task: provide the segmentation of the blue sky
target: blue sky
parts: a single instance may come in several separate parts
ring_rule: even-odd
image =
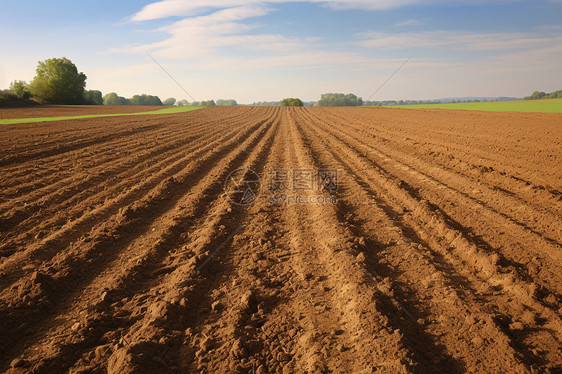
[[[84,1],[24,1],[0,0],[0,44],[3,48],[0,63],[0,88],[5,88],[15,79],[31,80],[38,61],[53,57],[68,57],[88,76],[87,88],[100,90],[104,93],[115,91],[123,96],[145,93],[191,100],[144,52],[149,51],[186,89],[196,100],[233,98],[242,103],[265,100],[278,100],[287,96],[316,101],[325,92],[351,92],[366,99],[408,57],[414,55],[407,65],[372,99],[425,99],[456,96],[525,96],[535,90],[552,91],[562,88],[562,0],[521,1],[517,0],[336,0],[268,1],[246,0]]]

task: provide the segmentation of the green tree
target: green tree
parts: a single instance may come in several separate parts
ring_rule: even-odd
[[[318,106],[362,106],[363,103],[362,99],[351,93],[346,95],[342,93],[327,93],[321,95],[321,99],[317,103]]]
[[[547,95],[545,92],[535,91],[532,95],[524,98],[526,100],[536,100],[541,99]]]
[[[22,99],[28,99],[31,95],[28,85],[25,81],[19,80],[14,80],[10,85],[9,90],[19,98]]]
[[[235,99],[219,99],[216,101],[216,105],[221,106],[236,106],[238,105]]]
[[[179,106],[188,106],[191,104],[185,99],[178,101],[177,104]]]
[[[213,101],[215,100],[208,100],[204,101],[201,101],[199,104],[199,106],[214,106],[217,104]]]
[[[300,99],[296,98],[285,98],[281,101],[280,105],[283,106],[303,106],[303,102]]]
[[[172,106],[176,103],[176,99],[174,98],[169,98],[165,100],[161,103],[164,105],[168,106]]]
[[[64,57],[62,58],[54,58],[39,62],[36,71],[36,75],[28,88],[33,96],[51,104],[79,104],[83,102],[85,83],[87,78],[85,74],[78,71],[77,67],[68,59]]]
[[[84,92],[84,96],[83,103],[87,105],[103,105],[104,103],[101,91],[97,90],[88,90]]]
[[[551,93],[547,93],[540,91],[536,91],[530,96],[524,97],[524,100],[532,100],[547,99],[562,98],[562,90],[558,90]]]
[[[132,105],[148,105],[153,106],[158,105],[162,105],[162,103],[158,96],[155,96],[143,94],[141,95],[135,95],[131,98],[128,100],[130,101]]]
[[[106,94],[103,98],[103,104],[106,105],[131,105],[131,102],[127,99],[118,95],[114,92]]]

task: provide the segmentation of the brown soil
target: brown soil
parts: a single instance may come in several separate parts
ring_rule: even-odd
[[[0,119],[56,117],[61,116],[76,116],[98,114],[107,114],[130,113],[143,112],[168,108],[165,106],[150,106],[124,105],[40,105],[42,106],[23,108],[0,108]]]
[[[39,124],[5,125],[0,137],[0,370],[15,373],[153,373],[157,372],[258,373],[434,373],[438,372],[529,373],[562,371],[562,168],[560,115],[337,108],[218,108],[154,117],[122,117]],[[254,205],[236,206],[223,191],[225,178],[237,168],[251,168],[266,182],[271,168],[336,168],[340,171],[336,205],[270,205],[265,187]]]

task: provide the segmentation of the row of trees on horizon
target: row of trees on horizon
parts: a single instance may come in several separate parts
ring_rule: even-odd
[[[39,62],[36,71],[36,75],[30,83],[20,80],[13,81],[8,90],[0,90],[0,105],[20,102],[32,104],[31,98],[36,102],[49,104],[92,105],[140,105],[157,106],[161,105],[194,106],[235,106],[239,105],[236,100],[232,99],[207,100],[190,102],[184,99],[177,101],[172,97],[163,101],[157,96],[142,94],[127,98],[120,96],[114,92],[104,95],[98,90],[86,90],[86,76],[83,72],[79,72],[75,64],[66,57],[49,59]],[[478,102],[487,100],[476,98],[459,100],[453,99],[431,100],[413,100],[365,101],[353,94],[333,93],[324,93],[318,101],[303,102],[300,98],[286,98],[280,101],[266,102],[255,102],[248,105],[260,106],[376,106],[437,103],[446,102]],[[527,100],[533,100],[562,98],[562,90],[549,93],[536,91],[530,96],[523,98]],[[494,100],[519,100],[516,98],[497,98]]]
[[[562,90],[558,90],[551,93],[547,93],[540,91],[536,91],[530,96],[524,98],[524,100],[532,100],[551,99],[562,98]]]
[[[158,96],[144,94],[136,95],[128,99],[120,96],[113,92],[102,96],[102,92],[98,90],[85,90],[87,77],[83,72],[79,72],[75,64],[66,57],[49,59],[39,62],[36,70],[36,74],[32,81],[28,83],[22,80],[13,81],[10,85],[8,92],[3,95],[9,94],[13,95],[13,99],[24,101],[32,99],[38,103],[74,105],[174,105],[176,100],[172,98],[167,99],[162,102]]]

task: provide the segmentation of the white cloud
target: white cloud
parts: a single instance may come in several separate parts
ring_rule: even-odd
[[[562,30],[562,25],[541,25],[534,28],[540,31],[550,32],[552,31],[556,32],[560,30]],[[562,3],[562,0],[560,0],[561,1]]]
[[[411,19],[407,19],[407,20],[400,22],[396,23],[394,26],[400,27],[409,26],[417,26],[424,25],[424,22],[423,22],[419,20]]]
[[[130,18],[134,21],[144,21],[177,16],[191,16],[218,9],[246,6],[263,6],[273,4],[303,2],[313,3],[336,9],[382,10],[410,6],[437,4],[487,4],[491,2],[504,3],[514,3],[522,0],[162,0],[147,5]],[[561,2],[562,0],[546,0],[553,2]]]
[[[460,50],[483,51],[501,50],[531,48],[548,45],[552,43],[552,38],[544,37],[528,33],[476,33],[438,30],[412,33],[396,33],[392,34],[375,32],[367,32],[356,34],[361,40],[355,43],[363,47],[367,47],[383,49],[441,48]]]
[[[561,42],[558,25],[537,27],[528,32],[479,32],[434,30],[396,33],[370,32],[356,34],[353,42],[331,44],[313,35],[291,36],[259,31],[264,27],[259,18],[273,13],[275,4],[290,2],[286,0],[164,0],[147,5],[130,18],[135,22],[175,17],[167,20],[168,24],[153,31],[168,34],[159,42],[119,49],[120,51],[137,53],[147,50],[158,59],[170,58],[162,62],[180,80],[192,86],[197,97],[235,97],[242,102],[256,99],[267,100],[298,89],[305,99],[313,99],[320,92],[337,89],[354,92],[364,96],[372,91],[371,85],[382,80],[403,62],[412,49],[420,51],[384,91],[395,98],[425,98],[456,95],[522,95],[542,82],[547,82],[557,69],[556,63],[562,59]],[[306,2],[336,9],[346,8],[378,10],[403,6],[448,3],[465,4],[484,3],[492,0],[328,0],[295,0],[292,2]],[[395,23],[395,27],[421,26],[424,22],[414,19],[406,19],[401,22]],[[133,70],[141,74],[149,66],[139,66]],[[160,83],[147,81],[142,84],[153,84],[156,91]],[[497,2],[512,3],[520,0],[493,0]],[[125,79],[132,70],[114,79]]]
[[[271,4],[293,2],[306,2],[315,3],[337,9],[357,9],[380,10],[400,7],[410,5],[416,5],[434,3],[439,1],[446,2],[443,0],[290,0],[201,0],[165,0],[156,2],[147,5],[130,18],[134,21],[144,21],[177,16],[191,16],[199,14],[202,12],[217,9],[235,7],[258,6],[267,4]]]
[[[216,56],[221,48],[231,47],[244,51],[267,51],[279,54],[294,50],[311,48],[317,38],[306,38],[288,37],[277,34],[249,34],[248,32],[256,29],[259,25],[241,21],[269,14],[273,10],[259,6],[242,6],[223,9],[207,15],[184,18],[169,25],[160,28],[156,31],[167,32],[170,36],[162,41],[138,46],[115,49],[113,51],[137,53],[147,50],[153,51],[156,56],[171,58],[193,58],[202,59]]]
[[[384,58],[367,56],[351,52],[339,52],[321,51],[295,51],[278,56],[264,56],[247,58],[239,57],[223,57],[208,62],[203,66],[198,67],[221,71],[227,69],[231,71],[266,71],[279,68],[288,69],[313,69],[318,72],[344,68],[348,71],[375,71],[393,69],[398,67],[404,62],[404,58]],[[440,69],[448,67],[459,66],[460,64],[435,59],[423,58],[418,58],[410,61],[407,65],[408,68],[425,69]]]

